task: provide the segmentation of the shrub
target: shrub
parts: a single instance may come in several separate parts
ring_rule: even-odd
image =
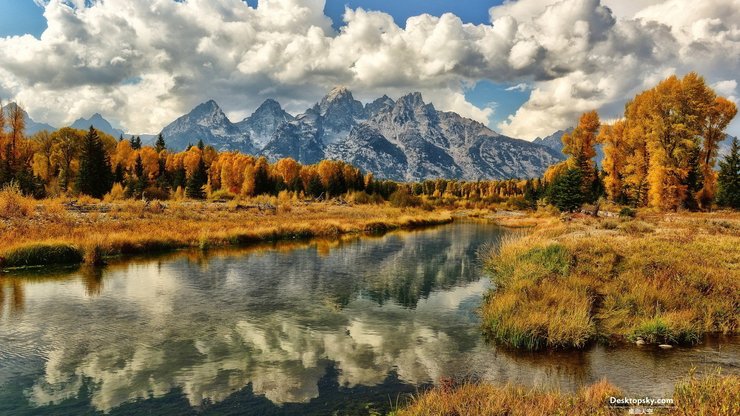
[[[120,183],[116,182],[113,185],[110,191],[104,196],[103,200],[106,202],[120,201],[126,198],[125,191],[123,187]]]
[[[405,188],[401,188],[396,191],[390,195],[389,200],[392,206],[397,207],[415,207],[421,205],[421,200],[417,196],[411,195]]]
[[[606,219],[607,220],[603,220],[599,225],[599,228],[607,230],[614,230],[618,228],[619,224],[617,221]]]
[[[170,196],[170,192],[168,190],[158,187],[154,186],[150,186],[143,191],[143,195],[146,199],[151,200],[157,200],[161,201],[168,200]]]
[[[47,244],[36,244],[15,248],[5,253],[4,257],[0,259],[0,266],[5,267],[23,267],[58,264],[77,264],[82,262],[83,256],[80,250],[67,244],[53,243]]]
[[[14,181],[9,184],[4,185],[0,192],[0,218],[4,218],[8,219],[12,218],[27,217],[31,215],[35,208],[35,203],[33,199],[25,197],[21,192],[19,187]]]
[[[623,207],[619,212],[619,216],[622,217],[627,217],[634,218],[636,215],[636,211],[633,209],[629,207]]]
[[[355,191],[348,193],[347,198],[348,202],[355,204],[371,204],[371,196],[363,191]]]
[[[521,196],[513,196],[509,197],[506,203],[509,208],[516,210],[526,210],[531,208],[531,203]]]
[[[236,195],[226,189],[219,189],[219,190],[212,192],[208,195],[211,200],[222,201],[230,201],[235,199]]]
[[[639,220],[637,221],[631,221],[620,224],[618,228],[628,234],[638,234],[651,233],[656,229],[650,224]]]

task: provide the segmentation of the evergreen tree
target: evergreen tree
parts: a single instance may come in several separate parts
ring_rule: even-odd
[[[145,178],[143,163],[140,155],[137,155],[134,168],[135,180],[134,186],[133,193],[136,198],[142,197],[144,189],[146,188],[146,176]]]
[[[536,209],[537,205],[537,201],[539,197],[539,193],[532,179],[528,179],[525,184],[524,193],[524,198],[527,203],[528,208],[532,209]]]
[[[155,144],[155,150],[159,153],[164,150],[166,149],[166,144],[163,137],[162,133],[159,133],[158,137]]]
[[[582,175],[580,169],[576,168],[568,168],[554,179],[550,187],[550,193],[549,195],[550,203],[556,207],[561,211],[567,211],[571,212],[577,209],[584,201],[584,197],[581,189],[582,185]]]
[[[185,167],[181,166],[176,168],[172,174],[172,189],[176,189],[179,187],[185,187],[187,182],[186,179],[186,172]]]
[[[587,202],[596,202],[602,197],[606,195],[606,190],[604,182],[604,178],[605,174],[603,171],[599,171],[598,167],[594,167],[594,171],[592,183],[591,185],[589,198]]]
[[[113,177],[110,160],[106,152],[102,141],[98,135],[97,131],[91,126],[83,141],[80,155],[79,166],[79,171],[75,185],[75,190],[80,193],[86,194],[96,198],[100,198],[111,190],[113,181]]]
[[[141,149],[142,144],[139,136],[133,137],[135,136],[132,136],[130,142],[131,140],[131,147],[133,150],[137,150]]]
[[[201,139],[200,138],[197,144],[198,149],[202,150],[200,151],[204,150],[205,146],[203,140]]]
[[[125,178],[125,172],[123,167],[121,163],[117,163],[116,166],[114,173],[114,183],[117,183],[122,184]]]
[[[717,205],[740,209],[740,153],[738,139],[734,137],[730,152],[720,164],[720,169],[718,177]]]
[[[161,154],[158,160],[158,173],[156,181],[158,187],[163,190],[167,190],[170,186],[170,179],[168,173],[166,169],[166,161]]]
[[[207,175],[205,163],[201,154],[199,158],[198,163],[196,168],[188,179],[187,182],[185,191],[187,197],[195,199],[205,199],[205,193],[203,189],[207,182]]]
[[[254,176],[254,195],[257,195],[269,193],[274,189],[268,170],[269,166],[266,159],[262,156],[255,165]]]

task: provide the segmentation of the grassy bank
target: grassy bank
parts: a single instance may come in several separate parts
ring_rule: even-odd
[[[34,206],[23,205],[23,201],[15,203],[24,208],[16,210],[17,215],[7,215],[0,218],[0,268],[24,267],[50,264],[101,263],[106,257],[148,253],[188,247],[211,248],[296,238],[331,237],[354,233],[374,233],[446,223],[453,220],[448,212],[432,212],[411,208],[396,208],[386,205],[354,205],[327,203],[295,203],[270,204],[270,200],[236,201],[226,203],[190,201],[146,204],[140,201],[128,201],[109,203],[94,201],[78,202],[74,207],[62,200],[48,200]]]
[[[638,218],[604,219],[573,217],[566,221],[556,217],[541,222],[534,229],[510,237],[496,250],[485,255],[486,265],[492,272],[496,288],[489,293],[482,308],[484,329],[496,342],[510,347],[533,350],[544,348],[581,348],[594,341],[615,342],[626,341],[663,344],[695,343],[708,333],[737,334],[740,303],[740,213],[691,214],[661,214],[641,213]]]
[[[395,412],[393,416],[445,416],[470,415],[485,416],[572,415],[623,415],[627,413],[626,408],[608,408],[609,397],[624,397],[618,389],[606,381],[602,381],[582,389],[574,394],[565,394],[535,390],[529,390],[519,387],[497,387],[486,384],[465,384],[454,387],[441,387],[430,390],[413,399],[407,407]],[[683,416],[696,415],[731,416],[740,412],[740,376],[714,374],[706,377],[689,377],[676,385],[673,397],[674,403],[673,407],[654,409],[654,414]]]

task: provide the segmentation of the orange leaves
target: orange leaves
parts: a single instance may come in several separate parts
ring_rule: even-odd
[[[615,199],[622,195],[638,206],[649,205],[663,209],[674,210],[684,205],[692,206],[697,202],[703,207],[711,203],[716,182],[713,168],[719,142],[724,138],[724,130],[738,111],[733,103],[716,95],[701,76],[692,72],[680,79],[674,75],[666,79],[653,88],[638,95],[625,107],[625,119],[602,131],[598,140],[604,144],[605,154],[604,168],[607,174],[606,185],[610,198]],[[690,174],[697,170],[701,171],[703,178],[697,179]],[[693,195],[698,186],[703,187]]]
[[[576,159],[592,159],[596,154],[594,146],[596,141],[596,134],[600,126],[599,116],[596,111],[591,111],[583,114],[580,119],[578,125],[571,134],[565,134],[562,139],[564,145],[563,152],[570,155]]]

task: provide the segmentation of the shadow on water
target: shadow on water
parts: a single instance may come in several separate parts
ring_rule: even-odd
[[[645,394],[669,393],[675,378],[686,374],[691,365],[737,368],[737,342],[667,353],[596,347],[579,353],[520,354],[498,350],[484,342],[475,310],[490,285],[481,270],[475,253],[484,244],[497,244],[504,232],[495,226],[478,223],[457,223],[432,229],[375,236],[269,244],[242,249],[184,252],[113,262],[103,268],[81,268],[0,276],[0,414],[81,414],[101,412],[116,414],[224,414],[295,415],[386,412],[396,400],[444,377],[482,379],[498,383],[513,383],[570,390],[604,377]]]

